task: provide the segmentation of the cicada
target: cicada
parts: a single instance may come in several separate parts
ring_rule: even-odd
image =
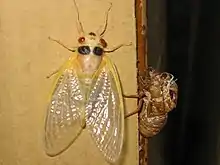
[[[126,46],[131,44],[122,44],[111,49],[107,49],[107,42],[102,38],[105,32],[107,27],[108,14],[111,8],[112,4],[110,6],[105,16],[105,22],[104,29],[99,33],[91,32],[85,35],[82,24],[80,21],[78,9],[75,1],[73,1],[77,10],[78,18],[78,23],[77,25],[80,36],[78,39],[78,45],[73,48],[69,48],[58,40],[49,38],[66,48],[73,53],[73,54],[59,70],[53,73],[49,77],[56,73],[57,77],[54,84],[49,103],[45,124],[45,145],[46,153],[51,156],[55,156],[61,153],[65,150],[80,136],[81,132],[85,130],[89,132],[93,140],[100,151],[108,162],[113,163],[117,161],[120,156],[123,144],[124,130],[124,106],[122,92],[119,77],[115,66],[106,54],[114,51],[123,46]]]
[[[165,72],[161,73],[149,67],[148,72],[148,74],[144,76],[140,75],[139,76],[138,78],[143,90],[140,91],[139,96],[124,96],[127,97],[134,97],[139,98],[139,102],[137,110],[125,116],[127,117],[139,112],[139,130],[141,134],[145,137],[151,137],[159,133],[166,123],[168,116],[168,112],[169,112],[177,106],[178,87],[176,83],[176,80],[174,80],[174,76],[172,74]]]

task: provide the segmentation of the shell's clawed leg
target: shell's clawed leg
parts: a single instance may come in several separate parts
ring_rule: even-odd
[[[129,95],[123,94],[123,97],[126,98],[134,98],[138,99],[139,97],[139,95]]]
[[[50,78],[57,73],[58,73],[59,69],[56,70],[52,72],[52,73],[45,77],[48,79]]]
[[[140,92],[139,94],[132,95],[128,95],[123,93],[122,96],[125,98],[129,98],[140,99],[144,97],[145,95],[145,93],[144,92]]]
[[[143,99],[140,99],[138,106],[138,108],[136,110],[125,115],[125,119],[136,114],[141,111],[143,104],[144,100],[143,102]]]
[[[124,46],[131,46],[132,44],[132,42],[128,43],[130,44],[121,44],[113,48],[108,50],[109,49],[105,49],[104,52],[106,53],[110,53],[115,51],[119,49]]]
[[[76,50],[76,48],[69,48],[64,44],[60,41],[52,38],[50,37],[48,37],[48,39],[57,43],[66,49],[72,52],[75,52]]]

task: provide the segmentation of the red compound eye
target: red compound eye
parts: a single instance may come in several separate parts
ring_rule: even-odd
[[[107,47],[107,44],[105,40],[101,38],[100,41],[100,42],[104,49],[105,48]]]
[[[78,40],[79,43],[83,43],[85,41],[85,37],[80,37]]]

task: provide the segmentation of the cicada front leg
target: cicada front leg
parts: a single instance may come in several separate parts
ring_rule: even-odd
[[[71,48],[70,48],[61,42],[60,40],[54,39],[49,36],[48,39],[57,43],[66,49],[72,52],[75,52],[77,47]]]
[[[68,50],[72,52],[75,52],[77,48],[77,47],[70,48],[63,43],[59,40],[49,37],[48,38],[48,39],[54,42],[55,42],[63,47]],[[54,75],[58,73],[61,68],[57,69],[51,73],[47,76],[45,77],[48,79],[52,77]]]
[[[104,52],[107,53],[111,53],[121,48],[122,47],[127,46],[131,46],[132,44],[132,42],[131,42],[127,44],[121,44],[110,49],[105,49]]]
[[[45,77],[48,79],[52,77],[54,75],[58,73],[59,69],[58,69],[54,71],[47,76]]]

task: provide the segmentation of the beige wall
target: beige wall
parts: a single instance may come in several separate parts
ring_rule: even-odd
[[[77,32],[75,24],[76,18],[76,14],[71,0],[21,0],[17,1],[7,0],[0,0],[0,92],[0,165],[86,165],[104,165],[106,164],[102,157],[85,131],[75,143],[64,153],[58,157],[52,158],[45,155],[43,148],[43,136],[44,119],[46,111],[47,98],[53,79],[47,80],[45,76],[58,68],[72,54],[55,43],[49,41],[46,37],[51,36],[61,40],[68,45],[73,46],[76,44]],[[131,41],[134,43],[131,47],[125,47],[114,53],[110,54],[118,69],[125,93],[136,93],[136,73],[135,34],[134,9],[133,0],[111,0],[113,7],[110,15],[108,28],[105,37],[111,47],[112,46]],[[107,0],[78,0],[77,3],[79,7],[82,22],[86,31],[95,31],[104,21],[104,14],[109,5]],[[126,123],[124,162],[120,164],[127,165],[134,165],[138,164],[137,148],[137,126],[136,117],[131,117]],[[136,105],[135,100],[129,100],[129,110],[135,109]]]

